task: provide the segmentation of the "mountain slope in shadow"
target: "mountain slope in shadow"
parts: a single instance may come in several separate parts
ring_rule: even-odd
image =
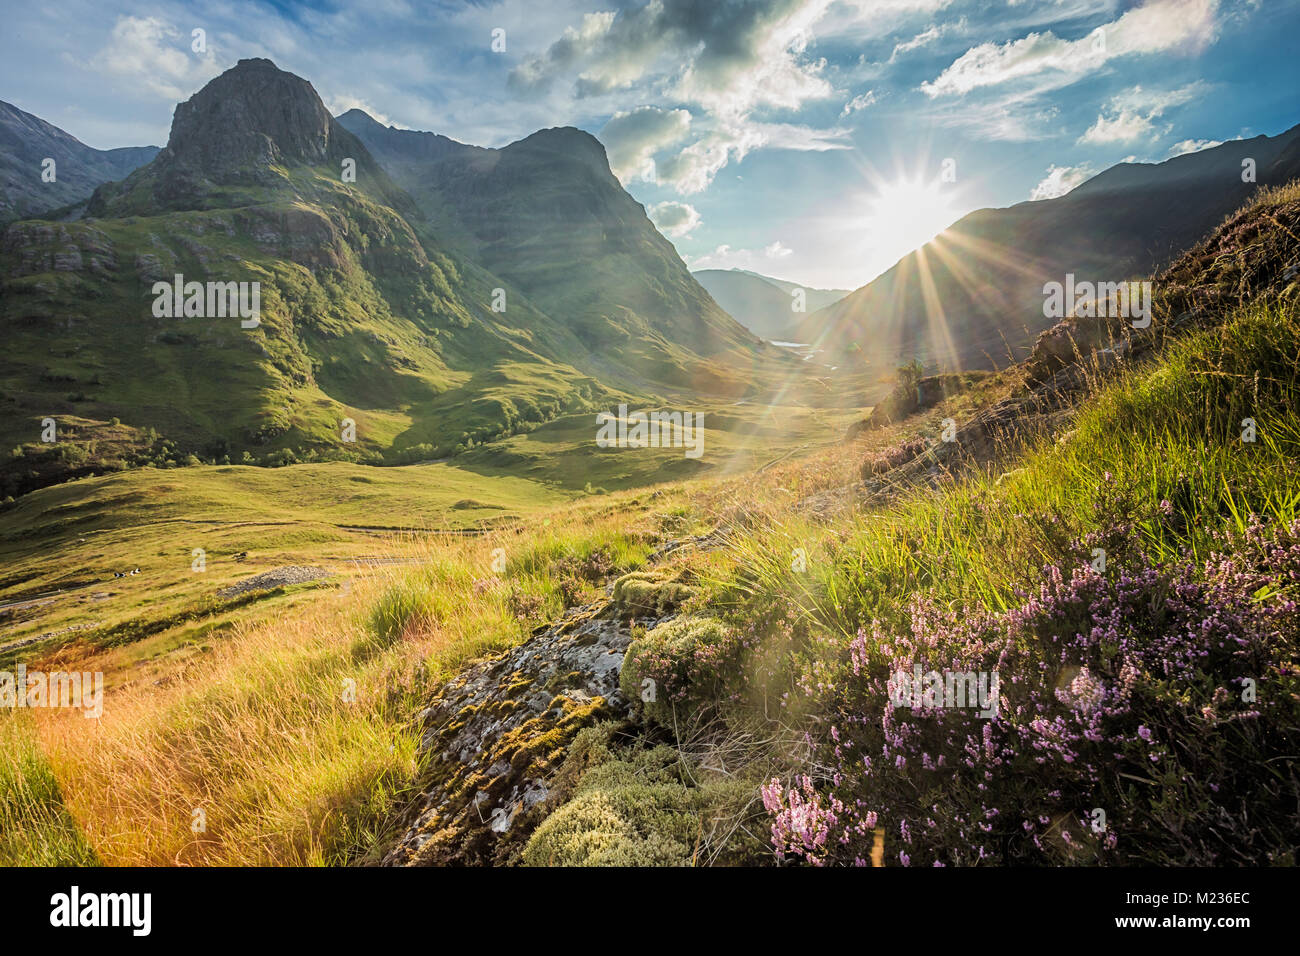
[[[154,146],[129,147],[101,150],[88,146],[63,130],[4,101],[0,101],[0,222],[43,215],[87,199],[96,187],[106,182],[122,179],[135,169],[149,162],[160,150]],[[44,175],[47,158],[54,160],[52,182]]]
[[[1300,129],[1299,125],[1282,134],[1236,141],[1155,164],[1118,164],[1061,197],[973,212],[841,301],[808,317],[798,328],[798,338],[834,353],[860,349],[865,361],[886,369],[918,357],[928,367],[956,369],[1001,367],[1025,357],[1037,334],[1056,321],[1043,315],[1044,284],[1074,275],[1078,281],[1117,282],[1149,275],[1195,243],[1264,186],[1285,183],[1300,174]],[[1253,160],[1256,182],[1243,182],[1243,161]]]

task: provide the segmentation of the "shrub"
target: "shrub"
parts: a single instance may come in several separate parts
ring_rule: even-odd
[[[620,689],[629,700],[641,702],[646,717],[671,727],[675,710],[685,713],[697,714],[716,709],[738,700],[745,681],[742,658],[746,643],[734,629],[713,618],[678,618],[662,624],[635,638],[626,652],[620,676]]]
[[[888,863],[935,865],[975,863],[1229,865],[1294,862],[1294,817],[1300,786],[1275,760],[1300,746],[1300,681],[1293,656],[1300,636],[1300,612],[1293,597],[1300,585],[1300,520],[1269,535],[1257,520],[1243,534],[1221,539],[1223,549],[1201,565],[1152,563],[1130,548],[1123,565],[1101,575],[1088,566],[1045,568],[1039,588],[1005,612],[955,611],[923,597],[914,597],[908,628],[860,630],[842,667],[808,675],[806,688],[835,686],[829,729],[812,764],[830,768],[816,789],[805,779],[786,791],[776,779],[765,790],[775,849],[816,862],[865,862],[877,826],[886,832]],[[919,665],[922,671],[997,672],[1001,704],[991,720],[968,708],[892,706],[889,677]]]
[[[613,748],[611,724],[581,730],[556,778],[570,798],[539,825],[522,853],[526,866],[690,866],[713,854],[718,833],[724,835],[725,862],[762,853],[757,841],[735,836],[731,821],[744,816],[753,797],[753,785],[716,776],[693,767],[688,773],[677,750],[668,746]]]
[[[631,572],[621,577],[614,583],[613,598],[623,616],[661,616],[684,601],[694,593],[694,588],[678,582],[663,580],[651,572]]]

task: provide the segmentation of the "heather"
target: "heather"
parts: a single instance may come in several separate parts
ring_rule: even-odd
[[[957,612],[920,596],[911,601],[907,627],[864,627],[850,643],[847,665],[815,676],[830,691],[830,723],[813,746],[824,787],[764,788],[775,846],[782,854],[820,862],[861,863],[868,859],[877,827],[886,833],[887,862],[909,865],[1064,863],[1210,865],[1293,862],[1298,784],[1287,757],[1300,743],[1296,650],[1300,619],[1294,593],[1300,578],[1300,521],[1274,530],[1255,522],[1200,566],[1187,562],[1162,565],[1137,558],[1103,575],[1088,564],[1044,569],[1039,587],[1004,613],[965,607]],[[985,671],[1000,674],[999,713],[987,720],[970,708],[896,706],[888,690],[890,676],[920,671]]]
[[[719,613],[734,620],[765,621],[786,652],[779,724],[802,734],[806,750],[794,752],[762,790],[778,860],[864,865],[882,845],[885,865],[1055,864],[1254,865],[1294,863],[1300,793],[1292,756],[1300,742],[1296,587],[1300,579],[1300,517],[1295,472],[1300,449],[1294,415],[1300,396],[1300,345],[1295,308],[1286,303],[1263,302],[1234,309],[1222,324],[1171,344],[1154,364],[1130,369],[1098,389],[1061,434],[1046,434],[1022,457],[930,485],[828,528],[794,514],[769,515],[730,543],[739,566],[714,592]],[[891,700],[893,674],[996,673],[999,711],[986,719],[973,707],[944,707],[943,695]],[[795,548],[807,553],[804,571],[791,565]]]

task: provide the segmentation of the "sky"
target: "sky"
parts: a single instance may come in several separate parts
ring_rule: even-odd
[[[174,106],[242,57],[263,56],[311,81],[333,113],[361,107],[383,123],[441,133],[467,143],[499,147],[547,126],[578,126],[602,140],[615,172],[692,268],[743,268],[820,288],[857,288],[971,210],[1057,196],[1116,162],[1155,162],[1234,138],[1279,134],[1300,122],[1300,0],[526,0],[491,2],[170,2],[95,0],[0,1],[0,98],[57,125],[93,147],[165,144]]]

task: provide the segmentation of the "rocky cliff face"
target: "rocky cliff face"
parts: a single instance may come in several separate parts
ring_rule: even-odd
[[[176,108],[168,144],[151,164],[132,175],[126,182],[96,191],[87,212],[95,217],[207,208],[230,202],[232,195],[220,187],[273,188],[288,185],[287,169],[316,166],[341,179],[344,160],[354,161],[357,186],[397,209],[409,207],[409,201],[391,182],[358,139],[333,119],[309,81],[280,69],[267,59],[243,59]]]
[[[279,69],[267,59],[244,59],[176,108],[164,157],[167,162],[198,168],[218,181],[245,168],[261,168],[274,163],[317,165],[356,153],[355,140],[335,123],[308,81]]]
[[[400,186],[413,197],[437,234],[453,240],[494,273],[512,282],[547,313],[562,317],[591,351],[612,358],[610,372],[624,373],[629,365],[660,377],[667,373],[694,386],[707,385],[711,372],[690,373],[680,367],[694,358],[731,350],[752,354],[760,341],[721,309],[688,271],[672,244],[656,230],[640,203],[627,193],[610,170],[603,146],[590,134],[572,127],[545,129],[497,150],[468,146],[436,134],[385,128],[359,110],[341,115],[340,122],[356,133]]]

